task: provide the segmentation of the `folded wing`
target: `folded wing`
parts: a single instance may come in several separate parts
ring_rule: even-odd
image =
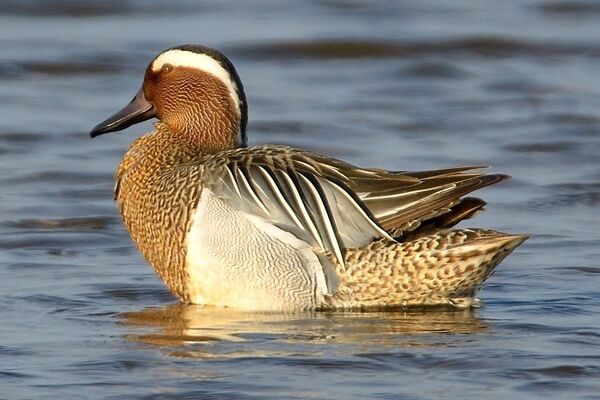
[[[471,172],[476,166],[424,172],[389,172],[384,170],[359,168],[341,161],[287,147],[268,146],[237,149],[207,157],[202,162],[202,180],[214,194],[221,198],[232,208],[267,221],[309,243],[333,254],[343,264],[343,249],[363,246],[377,238],[402,239],[403,234],[415,230],[422,224],[446,214],[452,215],[445,221],[451,221],[472,215],[470,208],[480,208],[484,203],[476,207],[456,207],[465,194],[503,179],[503,175],[485,175],[480,172]],[[452,216],[453,207],[458,211]]]

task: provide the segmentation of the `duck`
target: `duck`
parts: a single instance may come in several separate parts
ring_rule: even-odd
[[[508,179],[507,175],[482,173],[483,166],[466,166],[424,171],[394,171],[359,167],[331,157],[284,145],[247,145],[248,105],[242,82],[232,62],[218,50],[200,45],[180,45],[160,52],[147,66],[141,89],[125,107],[90,130],[91,138],[117,131],[156,117],[154,130],[135,139],[116,168],[114,197],[125,227],[140,253],[181,303],[254,311],[359,310],[436,306],[464,309],[480,306],[476,294],[504,258],[528,238],[524,234],[508,234],[487,229],[454,227],[482,210],[486,201],[468,195],[473,191]]]

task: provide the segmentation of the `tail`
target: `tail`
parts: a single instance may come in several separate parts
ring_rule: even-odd
[[[449,231],[447,236],[449,243],[443,251],[447,261],[447,266],[432,266],[430,273],[435,272],[435,276],[442,278],[444,291],[450,304],[458,308],[466,308],[472,306],[478,306],[479,301],[475,297],[478,291],[486,280],[492,275],[495,269],[503,259],[528,238],[528,236],[509,234],[488,230],[476,229],[472,230],[457,230]]]
[[[346,271],[339,271],[340,283],[336,292],[331,298],[332,306],[339,308],[367,308],[448,305],[458,308],[476,307],[479,303],[475,296],[481,286],[491,275],[498,264],[519,245],[528,238],[524,235],[515,235],[480,229],[463,229],[459,230],[444,230],[405,243],[391,243],[387,241],[374,242],[363,248],[349,250],[346,255]]]

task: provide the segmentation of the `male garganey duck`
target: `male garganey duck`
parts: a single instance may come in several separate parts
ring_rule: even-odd
[[[116,172],[115,198],[126,227],[135,244],[167,286],[182,302],[255,310],[354,309],[432,305],[447,305],[462,308],[478,305],[475,294],[500,261],[527,237],[480,229],[449,229],[473,215],[485,205],[485,201],[464,195],[507,178],[503,175],[486,175],[473,166],[411,173],[357,167],[342,161],[290,147],[270,145],[246,147],[247,102],[241,81],[232,63],[220,52],[203,46],[183,45],[161,52],[147,67],[142,88],[126,107],[91,130],[91,137],[123,129],[156,116],[155,130],[138,138],[128,149]]]

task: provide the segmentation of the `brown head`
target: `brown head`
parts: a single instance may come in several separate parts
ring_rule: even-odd
[[[159,54],[147,67],[142,88],[128,105],[111,117],[94,127],[90,135],[94,137],[105,133],[119,131],[139,122],[155,117],[168,127],[171,132],[193,145],[206,150],[218,151],[246,145],[247,104],[242,84],[234,67],[224,55],[213,49],[201,46],[183,45],[166,50]]]

